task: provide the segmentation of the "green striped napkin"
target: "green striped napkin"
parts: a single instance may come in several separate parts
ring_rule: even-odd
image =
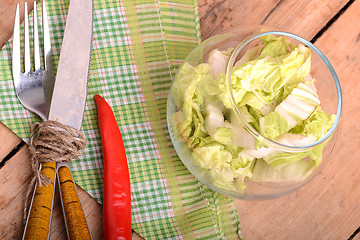
[[[200,33],[197,4],[197,0],[95,0],[94,5],[94,32],[87,104],[82,129],[89,141],[81,159],[72,162],[71,166],[76,182],[98,201],[102,202],[102,157],[100,136],[97,124],[96,110],[93,98],[94,94],[101,94],[113,107],[124,141],[129,164],[132,194],[132,219],[133,229],[145,238],[152,239],[237,239],[241,238],[239,219],[232,200],[214,192],[196,180],[184,166],[178,157],[171,143],[166,122],[166,105],[168,91],[180,64],[187,55],[200,41]],[[40,119],[22,107],[17,100],[13,88],[11,69],[11,39],[0,52],[0,120],[26,141],[29,135],[29,126]],[[59,58],[69,1],[59,1],[53,0],[47,2],[53,50],[53,56],[55,71]],[[41,16],[40,7],[37,14]]]

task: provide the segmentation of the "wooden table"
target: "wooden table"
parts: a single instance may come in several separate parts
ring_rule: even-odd
[[[296,192],[276,200],[256,201],[234,201],[239,213],[243,234],[246,239],[360,239],[360,188],[358,184],[360,180],[360,126],[359,122],[360,112],[358,107],[360,84],[358,80],[360,76],[360,1],[348,0],[290,0],[286,1],[276,0],[262,0],[256,1],[236,0],[198,0],[202,34],[202,38],[206,39],[217,31],[241,25],[257,25],[262,24],[277,27],[300,35],[310,40],[323,51],[333,65],[341,81],[344,101],[343,113],[341,123],[342,127],[340,136],[332,158],[326,167],[312,182]],[[21,220],[24,195],[29,182],[30,170],[28,162],[28,150],[26,145],[4,125],[0,125],[0,239],[18,238],[21,234],[23,227]],[[94,239],[102,239],[102,207],[86,193],[80,189],[80,195]],[[12,34],[14,10],[17,0],[0,0],[0,48]],[[51,239],[63,239],[65,236],[59,202],[56,202]]]

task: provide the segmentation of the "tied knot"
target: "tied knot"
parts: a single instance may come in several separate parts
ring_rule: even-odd
[[[60,123],[60,122],[48,120],[48,121],[34,123],[31,128],[29,149],[31,156],[31,162],[32,168],[38,181],[39,186],[42,186],[42,182],[46,185],[50,184],[50,179],[42,175],[39,168],[41,163],[50,162],[57,162],[66,163],[81,156],[80,150],[86,145],[85,135],[82,132],[69,126]]]

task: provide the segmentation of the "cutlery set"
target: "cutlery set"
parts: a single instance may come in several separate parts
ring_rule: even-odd
[[[16,10],[13,41],[12,68],[15,91],[19,101],[25,108],[37,114],[44,122],[36,126],[41,126],[45,125],[57,134],[69,131],[72,138],[69,143],[70,148],[83,138],[80,131],[84,114],[87,91],[87,84],[91,53],[93,1],[71,0],[68,13],[62,46],[56,77],[55,77],[52,64],[51,45],[48,19],[45,2],[43,2],[43,9],[42,16],[43,28],[44,68],[41,67],[40,48],[38,33],[38,26],[36,10],[36,2],[34,2],[33,46],[34,52],[33,57],[34,67],[31,63],[29,28],[27,9],[27,3],[25,3],[24,44],[24,65],[22,69],[21,52],[19,3]],[[56,178],[59,185],[61,200],[67,232],[69,239],[91,239],[91,235],[85,218],[70,169],[65,162],[52,162],[56,159],[47,159],[51,162],[43,162],[40,167],[43,180],[48,180],[50,184],[42,184],[38,182],[34,192],[27,218],[23,239],[47,239],[49,235]],[[63,146],[51,146],[46,142],[39,148],[50,150],[50,154]],[[40,164],[34,164],[36,168]],[[52,138],[54,133],[50,132]],[[54,142],[59,142],[55,138]],[[58,156],[61,160],[63,156]]]

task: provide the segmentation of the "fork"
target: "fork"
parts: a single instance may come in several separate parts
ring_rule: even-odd
[[[41,66],[40,49],[39,42],[36,6],[36,1],[34,1],[34,20],[33,33],[34,43],[33,47],[34,51],[34,68],[32,67],[30,50],[29,29],[27,4],[25,1],[24,38],[24,72],[22,69],[21,56],[19,2],[16,8],[13,42],[12,65],[14,85],[17,98],[24,107],[38,115],[44,121],[48,120],[49,111],[55,78],[52,61],[51,47],[48,21],[45,2],[43,0],[42,17],[43,26],[44,70]],[[28,215],[23,238],[26,239],[48,239],[50,231],[51,216],[52,212],[55,186],[55,179],[58,164],[53,162],[49,163],[43,163],[41,167],[41,173],[50,178],[51,184],[44,186],[37,185],[30,205],[30,210]],[[69,239],[74,236],[68,232],[76,231],[85,239],[91,238],[84,215],[85,224],[76,223],[72,224],[73,222],[65,217],[66,228]],[[77,202],[80,203],[76,190],[67,192],[60,191],[62,207],[64,212],[64,199],[70,199],[75,201],[69,203]],[[85,214],[81,211],[69,210],[71,216]],[[70,172],[70,177],[61,174],[62,178],[65,178],[66,182],[73,182]],[[71,209],[80,209],[73,207]]]
[[[39,43],[38,27],[36,7],[36,3],[34,0],[33,32],[34,46],[33,44],[34,54],[34,69],[32,68],[30,51],[29,28],[27,2],[24,3],[25,12],[24,23],[24,71],[22,70],[21,53],[19,3],[17,4],[15,18],[13,41],[12,66],[14,86],[17,97],[20,102],[24,107],[40,116],[43,121],[47,120],[51,101],[52,91],[55,79],[52,62],[51,46],[50,39],[46,8],[45,3],[43,3],[43,10],[42,17],[43,21],[44,55],[44,69],[41,68],[40,48]],[[47,238],[49,234],[53,202],[56,167],[56,163],[43,163],[41,173],[50,178],[51,182],[48,186],[36,186],[36,191],[41,191],[40,194],[34,194],[31,204],[25,228],[25,238],[31,236],[35,238]],[[41,211],[35,211],[35,205],[38,203],[42,205]],[[34,220],[41,217],[42,222]]]
[[[29,110],[35,113],[43,119],[41,120],[47,120],[50,106],[53,87],[55,79],[53,68],[51,50],[51,45],[49,32],[49,28],[45,3],[43,9],[43,23],[44,45],[44,52],[45,66],[44,71],[41,66],[38,31],[37,14],[34,10],[34,30],[33,34],[34,42],[34,71],[31,67],[31,62],[29,38],[29,28],[27,7],[27,3],[25,2],[25,21],[24,45],[25,49],[24,54],[25,71],[22,73],[21,64],[20,29],[19,2],[17,5],[15,20],[13,43],[13,52],[12,61],[13,77],[16,95],[23,106]],[[34,0],[34,9],[36,9],[36,3]]]

